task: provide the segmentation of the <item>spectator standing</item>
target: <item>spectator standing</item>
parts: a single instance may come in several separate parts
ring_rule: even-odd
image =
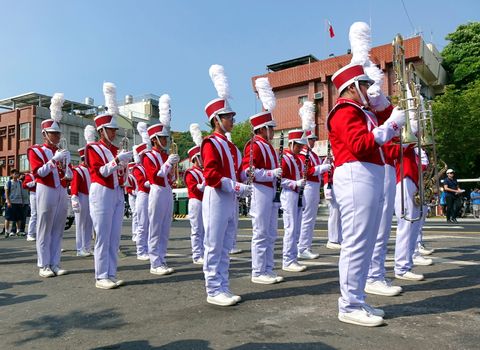
[[[36,223],[37,219],[36,206],[36,184],[35,180],[34,175],[30,173],[26,173],[23,180],[22,184],[22,188],[29,191],[30,213],[30,219],[28,227],[27,241],[36,241]]]
[[[446,173],[447,177],[443,183],[444,191],[446,194],[446,204],[447,210],[446,212],[447,222],[457,223],[456,217],[459,211],[459,195],[465,191],[459,188],[457,180],[455,178],[455,173],[453,169],[448,169]]]
[[[471,193],[470,195],[472,206],[473,217],[476,218],[480,218],[480,190],[477,186]]]
[[[22,186],[21,182],[19,179],[19,173],[17,169],[11,169],[11,177],[7,184],[5,188],[5,197],[6,201],[5,212],[5,218],[4,231],[5,237],[16,235],[13,231],[10,231],[10,223],[14,221],[19,229],[21,225],[21,221],[23,217],[23,209]],[[20,235],[23,232],[19,232]]]

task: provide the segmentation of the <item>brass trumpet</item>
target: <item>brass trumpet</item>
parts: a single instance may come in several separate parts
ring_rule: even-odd
[[[182,185],[179,174],[179,169],[178,164],[179,163],[175,164],[172,170],[173,173],[175,177],[175,184],[177,188],[181,186]],[[169,154],[178,154],[178,146],[174,141],[173,136],[170,136],[170,143]]]

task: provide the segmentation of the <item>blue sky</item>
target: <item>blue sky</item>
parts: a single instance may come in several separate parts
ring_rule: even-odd
[[[172,99],[172,125],[174,130],[188,130],[189,123],[206,121],[204,105],[217,96],[208,74],[209,65],[216,63],[223,65],[229,78],[233,99],[230,104],[237,112],[237,120],[243,121],[261,108],[252,91],[250,77],[264,73],[268,64],[310,54],[322,60],[330,54],[341,55],[349,48],[348,29],[353,22],[361,20],[371,24],[373,46],[389,43],[397,32],[409,37],[416,31],[421,31],[427,43],[432,41],[440,51],[446,44],[445,36],[462,24],[479,20],[480,4],[478,0],[448,1],[436,0],[384,0],[346,1],[226,0],[222,1],[196,0],[81,0],[0,0],[2,24],[0,30],[1,45],[0,68],[0,99],[32,91],[51,95],[56,92],[64,92],[67,99],[81,101],[87,96],[94,97],[96,105],[103,104],[102,84],[105,80],[116,83],[119,99],[128,94],[137,95],[152,93],[159,95],[169,93]],[[333,24],[336,36],[330,40],[325,27],[326,18]]]

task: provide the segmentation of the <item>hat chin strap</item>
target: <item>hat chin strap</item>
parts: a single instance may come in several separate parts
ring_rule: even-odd
[[[369,105],[369,104],[365,97],[361,91],[359,86],[359,82],[357,79],[354,84],[355,84],[355,86],[356,90],[359,95],[361,99],[361,101],[364,107],[368,107]]]
[[[223,125],[223,123],[222,123],[220,118],[218,114],[216,114],[215,117],[224,133],[227,133],[227,131]]]
[[[166,146],[163,146],[162,143],[161,143],[158,135],[155,135],[155,137],[159,146],[163,151],[167,151],[169,147],[168,144],[168,142]]]
[[[48,142],[56,147],[58,147],[58,144],[53,143],[50,138],[47,131],[43,130],[45,131],[42,131],[42,133],[44,136],[48,141]]]
[[[102,127],[101,130],[103,130],[103,134],[105,139],[111,144],[112,142],[108,136],[107,132],[105,127]]]

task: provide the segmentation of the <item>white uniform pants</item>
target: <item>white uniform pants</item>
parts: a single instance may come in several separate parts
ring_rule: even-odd
[[[138,191],[135,202],[136,231],[136,240],[137,256],[142,255],[148,254],[148,246],[149,224],[148,208],[149,202],[149,194],[142,191]]]
[[[148,201],[149,228],[148,245],[148,253],[150,257],[151,268],[156,268],[163,265],[166,265],[166,256],[173,212],[173,200],[172,191],[169,186],[163,187],[155,184],[150,186],[150,191]]]
[[[298,255],[297,244],[300,234],[301,216],[303,207],[298,207],[298,200],[299,194],[296,192],[289,189],[283,188],[281,195],[281,207],[283,211],[284,234],[283,241],[283,266],[285,267],[297,261],[297,253]],[[303,205],[305,202],[304,197],[303,199]]]
[[[89,200],[89,195],[78,193],[78,197],[80,204],[80,213],[75,213],[76,233],[76,248],[77,252],[84,251],[91,251],[91,244],[93,233],[93,223],[90,215]]]
[[[400,181],[396,186],[395,211],[397,218],[396,245],[395,246],[395,274],[402,275],[411,270],[413,266],[413,253],[416,245],[420,222],[420,221],[411,222],[401,218],[402,214],[401,207],[401,185]],[[404,201],[405,213],[408,218],[417,218],[419,215],[419,207],[414,204],[414,194],[417,190],[417,187],[411,179],[407,177],[404,180]]]
[[[30,204],[31,212],[30,218],[28,226],[28,234],[27,232],[28,237],[36,238],[36,233],[37,227],[36,229],[37,221],[37,217],[36,196],[36,192],[31,191],[29,194],[29,200]]]
[[[202,201],[195,198],[190,198],[188,202],[188,215],[191,227],[191,237],[192,257],[194,261],[202,257],[203,259],[204,251],[204,237],[205,233],[203,224],[202,211]]]
[[[384,197],[384,202],[380,224],[368,275],[368,281],[373,282],[379,280],[384,280],[386,272],[385,267],[385,262],[391,230],[395,200],[396,186],[396,172],[395,167],[389,165],[385,165]]]
[[[315,224],[318,210],[318,206],[320,201],[320,183],[318,182],[307,181],[306,185],[304,190],[305,206],[302,213],[300,235],[298,245],[298,250],[300,253],[306,250],[311,248],[312,243]]]
[[[125,205],[124,200],[123,189],[120,187],[113,189],[103,186],[97,183],[91,183],[89,198],[90,202],[90,214],[96,234],[96,239],[94,252],[95,268],[95,278],[98,279],[116,278],[118,253]]]
[[[256,276],[273,273],[274,268],[274,246],[277,235],[278,223],[278,213],[279,203],[273,203],[273,199],[275,195],[274,188],[254,183],[251,203],[250,214],[252,218],[252,227],[253,231],[251,247],[252,261],[252,276]]]
[[[332,183],[331,194],[331,199],[327,201],[329,210],[328,227],[328,241],[341,244],[342,240],[342,234],[341,219],[338,202],[337,201],[333,184]]]
[[[37,214],[37,236],[36,243],[38,258],[37,267],[54,266],[59,266],[61,255],[61,242],[63,235],[67,214],[67,192],[65,188],[61,186],[54,188],[38,183],[37,184],[36,200]]]
[[[132,240],[135,241],[136,241],[137,228],[137,222],[136,203],[136,198],[137,196],[132,194],[128,194],[129,208],[130,206],[132,217]]]
[[[228,271],[230,261],[229,256],[229,252],[232,248],[236,230],[237,210],[237,200],[234,193],[223,192],[222,190],[206,186],[205,188],[202,206],[202,215],[205,229],[204,248],[204,265],[203,269],[205,277],[207,295],[214,296],[220,293],[229,291],[229,275]]]
[[[384,183],[384,166],[370,163],[357,161],[343,164],[334,171],[335,192],[341,214],[342,236],[342,245],[339,262],[339,277],[341,293],[339,300],[339,312],[351,312],[362,307],[365,302],[365,294],[364,290],[380,221],[383,204],[383,186],[377,186]]]

